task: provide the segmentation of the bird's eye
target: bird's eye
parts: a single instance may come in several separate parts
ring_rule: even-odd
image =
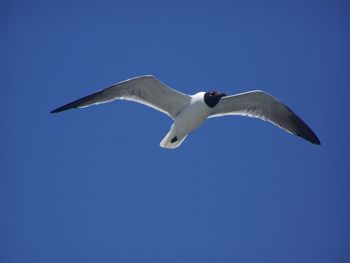
[[[214,94],[214,92],[210,92],[210,96],[213,96]]]

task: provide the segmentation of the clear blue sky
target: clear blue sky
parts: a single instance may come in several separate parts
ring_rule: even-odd
[[[19,1],[13,0],[0,3],[1,136],[0,217],[0,262],[270,262],[350,262],[350,123],[350,32],[350,2],[345,1]],[[165,115],[138,104],[118,101],[114,103],[53,115],[48,112],[58,106],[119,81],[143,74],[152,74],[170,86],[188,94],[215,89],[231,94],[260,88],[279,98],[303,118],[319,136],[322,146],[316,146],[280,130],[266,122],[240,117],[212,118],[188,137],[181,147],[175,150],[166,150],[159,147],[159,143],[170,127],[172,121]]]

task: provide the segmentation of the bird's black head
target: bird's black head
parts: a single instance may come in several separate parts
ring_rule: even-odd
[[[222,97],[227,96],[225,93],[223,93],[215,91],[209,91],[204,94],[204,100],[207,106],[214,108],[218,103]]]

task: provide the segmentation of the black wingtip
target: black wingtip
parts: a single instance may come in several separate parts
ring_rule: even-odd
[[[288,126],[290,127],[290,131],[296,135],[308,141],[313,144],[317,145],[321,145],[321,143],[319,139],[312,129],[296,114],[289,108],[285,106],[291,113],[289,120],[287,124],[287,128]]]
[[[316,145],[321,145],[321,143],[319,139],[315,133],[314,133],[310,127],[305,124],[305,126],[306,130],[305,128],[303,135],[302,133],[302,137],[307,140]]]
[[[313,141],[310,141],[314,144],[317,145],[321,145],[321,143],[317,136],[315,134],[315,137]]]
[[[90,96],[88,96],[83,98],[72,102],[64,105],[55,109],[50,112],[51,113],[57,113],[71,109],[75,108],[79,108],[79,106],[83,100],[84,100]]]
[[[72,107],[71,104],[72,103],[65,105],[61,107],[55,109],[49,112],[52,113],[57,113],[68,110],[76,107]]]
[[[304,134],[296,134],[299,136],[313,144],[317,145],[321,145],[321,143],[319,139],[315,133],[309,128],[308,133]]]
[[[55,109],[49,112],[52,113],[58,113],[63,111],[67,109],[62,109],[62,107],[60,107]]]

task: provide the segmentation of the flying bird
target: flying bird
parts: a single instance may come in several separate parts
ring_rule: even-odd
[[[81,108],[112,101],[118,99],[132,101],[146,105],[166,114],[173,119],[173,123],[169,131],[160,143],[161,147],[173,149],[180,146],[190,132],[199,127],[207,118],[229,115],[238,115],[258,118],[269,122],[292,134],[299,136],[308,141],[314,144],[320,145],[320,141],[316,135],[306,123],[289,108],[274,97],[263,91],[257,90],[231,95],[216,91],[200,92],[193,95],[188,95],[172,89],[150,74],[129,79],[118,83],[55,109],[50,113],[56,113],[74,108]]]

